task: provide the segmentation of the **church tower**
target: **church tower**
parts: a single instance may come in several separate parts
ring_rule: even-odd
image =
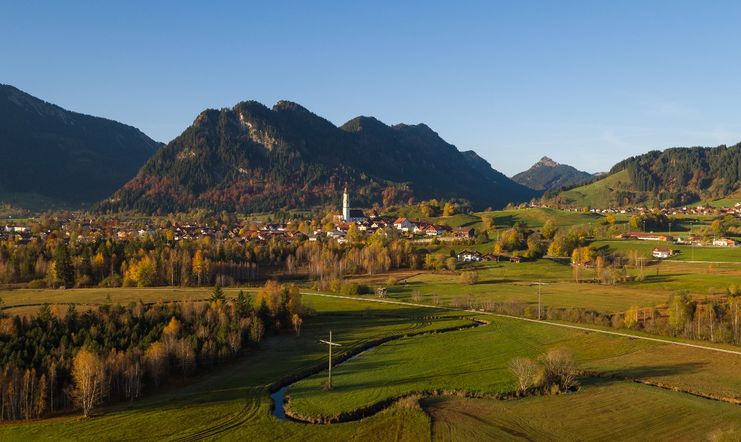
[[[343,207],[342,212],[344,221],[349,221],[350,215],[350,210],[349,195],[348,191],[347,186],[345,186],[343,194]]]

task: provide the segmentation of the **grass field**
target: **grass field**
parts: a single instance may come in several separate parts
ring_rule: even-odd
[[[66,304],[78,304],[78,309],[84,309],[88,306],[109,303],[119,303],[124,305],[133,302],[141,301],[146,303],[164,301],[180,301],[209,299],[212,288],[173,288],[169,287],[139,288],[133,287],[129,288],[104,288],[70,289],[61,290],[55,289],[26,289],[0,290],[0,298],[3,302],[5,312],[11,314],[26,314],[36,312],[43,303],[59,306],[62,311],[66,310]],[[236,296],[240,289],[225,288],[224,292],[227,297]],[[248,292],[255,289],[244,288]]]
[[[620,240],[604,240],[592,242],[591,247],[595,248],[606,247],[611,250],[620,250],[624,251],[633,250],[637,250],[646,257],[650,257],[653,249],[657,247],[667,247],[680,252],[668,259],[675,261],[695,261],[718,262],[734,262],[741,263],[741,247],[702,247],[686,245],[682,245],[660,241]]]
[[[424,405],[434,421],[422,410],[393,407],[358,422],[327,425],[311,425],[278,420],[270,415],[269,385],[291,375],[326,362],[326,349],[318,340],[332,330],[343,351],[352,351],[370,340],[465,324],[460,313],[412,307],[304,296],[305,303],[318,312],[305,320],[301,338],[290,335],[270,337],[263,344],[262,349],[179,387],[172,386],[131,405],[120,405],[103,409],[97,417],[85,420],[74,417],[58,417],[36,422],[0,425],[0,440],[99,440],[103,439],[190,440],[427,440],[431,436],[443,439],[466,440],[474,429],[481,435],[493,434],[488,422],[496,422],[495,426],[520,425],[526,421],[532,426],[519,431],[531,437],[541,436],[548,415],[532,421],[528,413],[543,409],[552,410],[554,401],[573,401],[574,418],[553,431],[551,438],[582,430],[586,435],[600,435],[590,419],[576,419],[593,407],[602,411],[595,419],[613,419],[603,412],[630,409],[613,431],[630,430],[639,421],[650,420],[649,434],[677,436],[678,427],[670,416],[672,402],[680,414],[695,410],[699,415],[691,435],[705,435],[738,422],[738,407],[620,380],[601,384],[586,383],[581,391],[566,396],[536,397],[519,401],[474,401],[458,406],[442,398]],[[319,387],[326,373],[321,372],[288,389],[295,406],[310,412],[334,412],[401,392],[434,386],[477,391],[509,391],[514,381],[504,365],[513,354],[534,356],[553,346],[566,345],[574,351],[581,368],[673,384],[679,387],[735,397],[741,396],[741,381],[738,357],[616,337],[612,337],[496,318],[493,324],[474,329],[399,339],[385,344],[335,367],[335,390],[327,393]],[[447,425],[444,414],[473,407],[481,407],[481,423],[474,427]],[[653,414],[644,404],[658,403],[663,413]]]
[[[598,181],[566,191],[559,195],[570,204],[579,207],[608,207],[613,204],[613,190],[623,189],[632,187],[632,183],[626,169]]]
[[[527,208],[525,209],[516,209],[477,213],[478,216],[492,216],[494,223],[497,227],[511,227],[514,223],[519,222],[530,228],[537,228],[542,227],[549,219],[557,226],[587,225],[593,223],[597,223],[604,220],[604,216],[600,214],[588,212],[574,212],[548,208]]]
[[[571,266],[567,263],[560,263],[548,260],[524,263],[493,262],[462,266],[460,270],[477,269],[479,281],[472,285],[461,285],[456,272],[421,272],[406,279],[404,283],[388,288],[388,296],[394,299],[409,301],[416,299],[429,304],[453,305],[471,299],[480,305],[487,302],[522,302],[533,308],[537,308],[538,296],[537,282],[541,282],[541,301],[543,305],[558,308],[576,307],[607,313],[624,311],[631,306],[655,306],[664,304],[672,293],[678,290],[687,290],[696,297],[722,296],[730,286],[741,286],[741,264],[716,264],[677,262],[669,261],[645,267],[643,271],[644,277],[642,281],[616,285],[576,283]],[[594,278],[594,269],[581,270],[581,279]],[[639,276],[641,269],[630,269],[629,274]]]
[[[613,383],[609,381],[599,380],[587,384],[576,394],[531,398],[509,402],[439,397],[423,401],[424,408],[431,415],[433,440],[461,441],[472,440],[665,440],[682,441],[711,440],[733,440],[740,436],[741,414],[733,407],[720,407],[709,401],[633,383]]]
[[[432,335],[393,341],[337,367],[334,371],[335,390],[324,392],[321,387],[324,377],[320,374],[301,381],[288,389],[292,409],[303,415],[317,415],[332,416],[340,412],[360,408],[399,394],[438,389],[457,390],[494,394],[511,391],[514,380],[505,365],[515,356],[536,357],[549,348],[564,347],[571,349],[582,369],[607,372],[664,383],[725,397],[735,397],[741,394],[741,377],[735,373],[740,361],[736,355],[718,355],[643,341],[563,329],[553,329],[541,324],[523,323],[515,320],[497,319],[493,324],[475,329],[438,335]]]

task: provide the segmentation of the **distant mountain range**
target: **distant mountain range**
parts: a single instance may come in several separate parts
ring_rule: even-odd
[[[372,117],[357,117],[338,127],[295,103],[282,100],[270,108],[254,101],[244,101],[229,109],[203,111],[183,133],[150,158],[136,176],[111,197],[100,204],[100,209],[154,211],[180,211],[198,207],[249,212],[339,204],[341,189],[347,184],[352,192],[353,204],[367,207],[374,203],[387,205],[432,198],[459,199],[470,201],[474,208],[501,207],[508,203],[529,200],[536,192],[509,179],[472,151],[461,152],[424,124],[389,126]]]
[[[544,157],[527,170],[517,174],[512,177],[514,181],[537,191],[544,191],[581,184],[593,180],[595,175],[577,169],[571,166],[558,163],[546,156]]]
[[[161,146],[136,128],[113,121],[69,111],[36,98],[9,85],[0,85],[0,185],[0,202],[9,202],[20,206],[33,205],[34,201],[50,208],[57,206],[76,206],[97,201],[108,196],[133,177],[145,161]]]
[[[590,174],[544,157],[530,169],[509,179],[472,151],[461,152],[424,124],[389,126],[372,117],[357,117],[338,127],[293,102],[281,101],[269,108],[255,101],[244,101],[229,109],[203,111],[183,133],[164,147],[137,129],[118,122],[68,111],[4,84],[0,87],[0,203],[39,209],[86,206],[96,201],[99,210],[137,210],[149,213],[191,210],[195,208],[249,212],[301,209],[338,204],[342,187],[349,185],[354,205],[367,208],[377,202],[386,206],[433,198],[465,200],[475,209],[502,207],[510,202],[524,202],[541,195],[548,202],[573,206],[681,205],[704,199],[720,198],[741,193],[741,143],[733,146],[674,148],[631,157],[615,165],[608,174]]]
[[[617,163],[606,177],[589,184],[564,191],[549,197],[550,201],[560,204],[583,207],[589,206],[596,207],[645,205],[651,207],[664,206],[668,207],[685,205],[702,201],[722,198],[738,193],[741,189],[741,143],[732,146],[672,148],[661,151],[652,151],[642,155],[632,157]]]

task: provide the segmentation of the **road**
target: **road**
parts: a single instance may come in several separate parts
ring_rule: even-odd
[[[694,348],[703,350],[719,352],[741,356],[741,351],[737,351],[733,350],[683,342],[674,341],[666,339],[649,337],[631,334],[560,323],[543,320],[540,320],[489,312],[462,309],[450,307],[436,306],[384,299],[364,298],[308,292],[301,292],[305,295],[350,300],[355,301],[385,303],[406,306],[455,311],[464,311],[469,313],[499,317],[536,323],[545,325],[572,329],[594,333],[598,333],[667,344]]]

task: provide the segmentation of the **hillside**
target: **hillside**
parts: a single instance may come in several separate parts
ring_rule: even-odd
[[[565,187],[578,185],[592,180],[594,176],[587,172],[581,171],[571,166],[559,163],[554,161],[545,155],[541,160],[536,163],[530,168],[513,176],[512,180],[537,191],[543,191]]]
[[[285,208],[306,208],[325,204],[338,205],[340,189],[347,183],[353,194],[353,205],[364,206],[379,203],[386,205],[431,198],[466,199],[475,207],[499,207],[513,201],[526,201],[534,195],[533,191],[508,179],[471,151],[463,154],[424,124],[387,126],[373,117],[357,117],[338,127],[295,103],[280,101],[272,109],[253,101],[245,101],[227,109],[205,111],[178,137],[158,152],[143,166],[138,175],[110,198],[99,205],[101,209],[133,209],[151,212],[158,210],[178,211],[198,207],[222,210],[267,211]]]
[[[612,168],[609,175],[604,178],[586,185],[563,191],[546,199],[559,204],[581,207],[590,206],[595,207],[645,205],[650,207],[665,206],[669,207],[689,204],[705,200],[718,200],[739,193],[741,177],[741,143],[730,147],[723,145],[712,148],[703,147],[681,148],[673,148],[662,151],[653,151],[621,161]]]
[[[8,85],[0,85],[0,158],[0,202],[7,202],[19,207],[38,206],[48,208],[56,206],[73,206],[96,201],[109,195],[134,176],[139,168],[160,146],[137,129],[114,121],[73,112],[43,101]]]

